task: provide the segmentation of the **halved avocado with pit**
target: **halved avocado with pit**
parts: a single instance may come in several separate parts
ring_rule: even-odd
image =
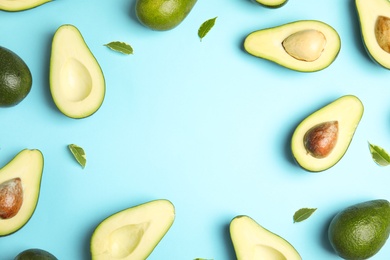
[[[367,52],[370,57],[374,61],[386,69],[390,69],[390,2],[387,0],[355,0],[355,3],[359,19],[362,39],[363,39],[363,43]]]
[[[98,225],[93,234],[91,240],[91,254],[93,260],[109,260],[114,259],[121,260],[146,259],[151,254],[153,250],[168,231],[173,223],[175,216],[175,210],[173,204],[167,200],[161,199],[152,201],[129,208],[114,214],[104,220]]]
[[[296,249],[286,240],[280,236],[266,229],[250,217],[245,215],[241,215],[235,217],[230,224],[230,233],[236,256],[238,260],[276,259],[281,260],[301,260],[302,258]]]
[[[363,114],[364,108],[362,102],[355,96],[351,95],[347,95],[341,97],[313,113],[302,121],[296,128],[293,134],[291,142],[291,148],[293,156],[297,163],[305,170],[313,172],[319,172],[328,169],[336,164],[345,154],[351,142]]]
[[[67,116],[73,118],[85,118],[95,113],[102,105],[105,95],[105,79],[101,67],[87,45],[81,33],[75,26],[67,24],[59,27],[55,33],[52,43],[51,57],[50,62],[50,89],[54,102],[60,111]]]
[[[260,4],[266,7],[271,8],[278,8],[286,4],[288,0],[253,0]]]
[[[37,206],[40,190],[40,186],[43,170],[43,165],[44,161],[42,153],[38,150],[34,149],[34,150],[25,149],[19,153],[6,165],[0,169],[0,236],[8,235],[15,232],[24,226],[32,216]]]
[[[0,0],[0,10],[2,10],[12,12],[21,11],[31,9],[44,4],[53,1],[51,0],[4,0]]]
[[[313,72],[321,70],[327,67],[336,59],[341,47],[341,40],[336,30],[329,25],[323,22],[315,20],[303,20],[289,23],[275,27],[259,30],[251,33],[245,38],[244,45],[245,50],[251,55],[271,61],[290,69],[302,72]]]

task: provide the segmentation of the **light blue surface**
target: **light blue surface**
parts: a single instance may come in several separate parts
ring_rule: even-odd
[[[328,223],[336,212],[352,204],[376,198],[390,199],[390,168],[381,168],[372,161],[367,145],[368,141],[390,150],[390,101],[389,72],[375,64],[368,58],[361,41],[354,1],[326,0],[291,0],[280,9],[267,9],[248,0],[200,0],[182,24],[171,31],[155,32],[140,25],[134,15],[134,1],[124,0],[57,0],[34,9],[16,13],[0,12],[0,45],[11,49],[24,59],[32,71],[34,81],[32,91],[21,104],[0,111],[0,164],[4,165],[23,148],[38,148],[45,156],[45,165],[39,202],[34,215],[25,227],[14,234],[0,238],[0,259],[10,260],[22,250],[36,247],[50,251],[62,260],[90,259],[89,246],[90,237],[97,224],[109,215],[128,207],[159,198],[169,199],[176,206],[176,221],[148,259],[167,259],[190,260],[198,257],[219,260],[236,259],[228,231],[229,221],[237,215],[246,214],[268,229],[287,239],[300,253],[304,260],[339,259],[331,250],[326,234]],[[56,29],[64,23],[77,26],[103,69],[107,85],[107,92],[102,108],[91,117],[80,120],[70,119],[60,113],[52,102],[48,83],[51,40]],[[303,19],[317,19],[325,22],[337,29],[342,41],[341,51],[335,62],[325,70],[313,73],[298,73],[247,54],[241,46],[245,36],[252,31]],[[345,94],[353,94],[361,99],[365,107],[364,115],[348,151],[337,165],[323,173],[307,173],[293,162],[289,146],[291,134],[302,119],[317,109]],[[84,170],[75,162],[67,148],[70,143],[81,145],[87,153],[87,165]],[[115,40],[128,42],[134,48],[134,55],[124,56],[102,45]],[[311,218],[301,223],[293,223],[292,218],[295,211],[303,207],[318,207]],[[215,26],[201,43],[197,35],[198,28],[205,20],[218,16]],[[373,259],[385,260],[390,254],[388,243]]]

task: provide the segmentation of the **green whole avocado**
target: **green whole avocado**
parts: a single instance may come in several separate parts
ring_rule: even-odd
[[[28,249],[18,254],[14,259],[15,260],[57,260],[57,258],[52,254],[44,250],[40,249],[34,249],[36,248],[32,249]]]
[[[14,106],[21,102],[29,93],[31,89],[32,83],[32,76],[30,71],[28,67],[24,61],[15,53],[8,49],[0,46],[0,107],[9,107]]]
[[[364,202],[348,207],[337,214],[332,220],[329,226],[328,233],[329,240],[336,253],[341,257],[345,259],[351,259],[355,260],[368,259],[377,253],[383,246],[389,237],[390,229],[390,202],[384,199],[378,199]]]
[[[187,16],[197,1],[198,0],[137,0],[135,8],[136,15],[139,21],[144,25],[152,30],[163,31],[169,30],[174,28],[180,24]]]

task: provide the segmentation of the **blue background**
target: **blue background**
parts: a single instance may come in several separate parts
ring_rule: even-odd
[[[365,51],[360,35],[358,18],[353,0],[291,0],[280,9],[268,9],[248,0],[199,0],[187,18],[175,29],[164,32],[153,31],[141,25],[134,15],[134,1],[124,0],[58,0],[27,11],[12,13],[0,12],[0,45],[12,50],[25,60],[33,75],[33,89],[23,102],[14,107],[0,109],[0,162],[3,166],[23,148],[40,149],[44,155],[45,163],[39,202],[34,215],[25,227],[12,235],[0,238],[1,259],[10,260],[21,251],[33,247],[45,249],[61,259],[90,259],[89,242],[93,230],[107,216],[126,208],[159,198],[169,199],[176,207],[175,223],[148,259],[193,259],[199,257],[219,260],[236,259],[228,230],[230,219],[241,214],[249,215],[261,225],[289,241],[305,259],[339,259],[332,251],[326,234],[329,221],[340,210],[355,203],[378,198],[390,199],[390,169],[373,163],[368,148],[368,141],[390,150],[390,102],[389,71],[372,62]],[[56,29],[63,24],[73,24],[78,28],[103,69],[107,86],[105,100],[99,111],[89,118],[78,120],[68,118],[59,112],[51,98],[48,81],[51,41]],[[324,21],[336,29],[341,37],[342,45],[338,58],[326,70],[313,73],[296,72],[247,54],[242,47],[243,40],[250,32],[302,19],[314,19]],[[325,172],[311,173],[302,170],[294,163],[289,146],[291,135],[298,123],[312,112],[345,94],[353,94],[360,98],[365,106],[365,112],[348,151],[338,164]],[[83,147],[87,155],[87,166],[83,170],[75,161],[66,146],[73,143]],[[113,51],[103,45],[112,41],[125,41],[133,47],[135,54],[127,56]],[[304,207],[319,208],[307,221],[293,224],[294,211]],[[217,16],[216,25],[201,42],[197,35],[198,27],[206,20]],[[388,243],[373,259],[386,259],[390,254]]]

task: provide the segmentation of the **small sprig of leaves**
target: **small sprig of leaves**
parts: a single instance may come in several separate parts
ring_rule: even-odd
[[[376,163],[381,166],[386,166],[390,165],[390,156],[387,152],[386,150],[379,146],[369,143],[369,148],[372,158],[374,161]]]
[[[106,46],[112,50],[128,55],[133,54],[133,48],[128,44],[124,42],[116,41],[114,41],[104,45]]]
[[[302,208],[298,210],[297,210],[294,215],[293,218],[294,223],[303,221],[309,218],[317,209],[318,208]]]
[[[214,27],[217,17],[215,17],[210,19],[209,19],[202,23],[198,30],[198,35],[200,39],[201,42],[202,40],[213,27]]]
[[[82,167],[83,168],[85,168],[86,164],[86,155],[84,151],[84,149],[79,146],[74,144],[71,144],[67,146],[71,152],[76,160]]]

